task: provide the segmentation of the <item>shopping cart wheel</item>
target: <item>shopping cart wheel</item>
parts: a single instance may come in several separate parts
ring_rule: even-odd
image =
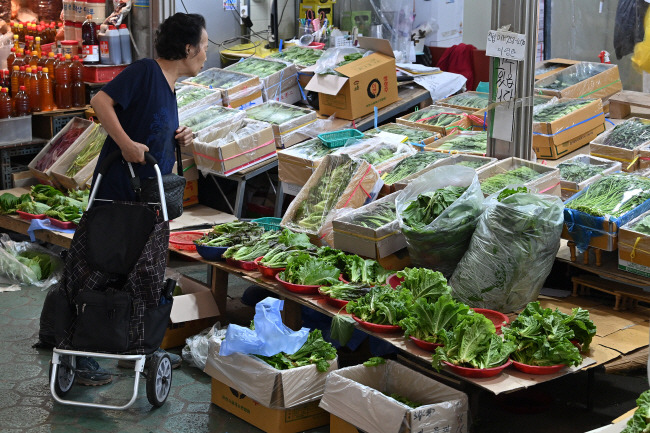
[[[172,366],[168,354],[164,353],[155,352],[148,361],[148,370],[146,382],[146,389],[148,401],[155,407],[161,407],[165,402],[168,396],[171,387],[172,377]]]
[[[75,378],[75,357],[71,356],[60,356],[60,363],[57,369],[57,374],[54,386],[55,391],[58,396],[61,397],[65,396],[73,386]],[[48,376],[51,381],[53,366],[50,360],[49,374]]]

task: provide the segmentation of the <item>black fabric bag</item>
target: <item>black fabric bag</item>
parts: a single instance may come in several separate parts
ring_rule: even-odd
[[[177,174],[171,173],[162,176],[163,186],[165,194],[166,206],[169,220],[180,217],[183,212],[183,199],[186,182],[186,180],[183,176],[182,157],[181,158],[180,146],[176,144]],[[141,185],[140,200],[147,202],[160,202],[160,197],[158,187],[158,183],[156,178],[143,179]]]

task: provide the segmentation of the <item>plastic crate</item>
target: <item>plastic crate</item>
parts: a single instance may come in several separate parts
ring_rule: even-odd
[[[364,137],[364,134],[359,131],[355,129],[346,129],[342,130],[333,132],[319,134],[318,137],[323,143],[326,147],[331,148],[336,148],[344,146],[349,139],[359,139]]]
[[[111,81],[114,78],[123,70],[129,65],[116,65],[107,66],[98,65],[96,66],[83,66],[83,81],[91,83],[103,83]]]
[[[7,145],[18,143],[32,142],[32,115],[24,116],[4,119],[0,119],[0,147]]]
[[[281,231],[280,223],[282,218],[268,217],[264,217],[251,220],[251,221],[256,223],[261,226],[267,231],[275,230],[276,231]]]

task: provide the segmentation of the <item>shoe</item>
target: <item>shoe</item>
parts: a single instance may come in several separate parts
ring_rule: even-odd
[[[181,356],[173,353],[167,352],[160,348],[155,351],[161,353],[166,353],[169,357],[172,365],[172,369],[176,369],[180,367],[182,361]],[[136,368],[135,367],[135,361],[125,360],[118,360],[117,366],[121,368],[132,369]]]
[[[76,357],[76,383],[87,386],[96,386],[108,384],[112,381],[112,376],[108,371],[100,367],[96,360],[90,357]]]

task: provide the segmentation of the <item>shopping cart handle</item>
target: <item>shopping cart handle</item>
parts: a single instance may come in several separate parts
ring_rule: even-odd
[[[121,158],[122,154],[120,150],[117,150],[107,156],[102,162],[98,169],[98,173],[103,175],[104,177],[109,167],[114,163],[116,159]],[[153,166],[158,164],[156,159],[149,152],[145,152],[144,155],[145,161]]]

